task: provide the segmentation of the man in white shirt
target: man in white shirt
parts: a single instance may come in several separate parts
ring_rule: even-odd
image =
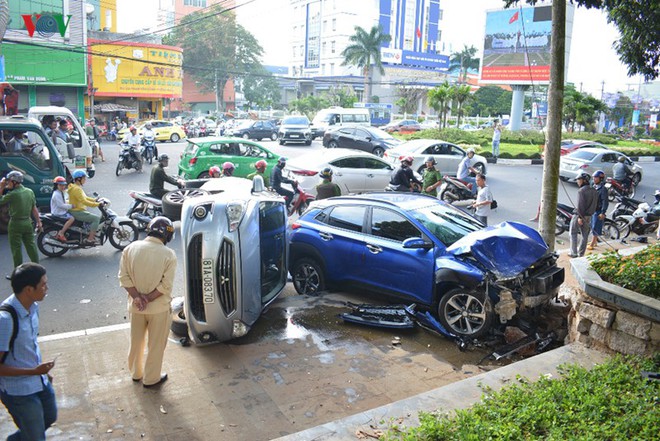
[[[485,175],[479,173],[476,177],[476,183],[479,188],[476,200],[472,206],[475,210],[475,217],[485,225],[488,225],[487,218],[491,211],[491,205],[493,201],[493,196],[490,190],[486,184],[486,179]]]
[[[474,157],[475,153],[473,149],[469,148],[465,157],[459,164],[457,172],[457,177],[458,179],[472,184],[472,195],[476,194],[477,188],[474,177],[470,176],[470,173],[478,174],[478,170],[472,167],[473,162],[472,161]]]

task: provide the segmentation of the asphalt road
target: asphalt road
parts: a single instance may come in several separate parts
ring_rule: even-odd
[[[120,252],[107,243],[103,246],[87,250],[71,251],[59,258],[43,258],[41,262],[48,269],[49,285],[49,294],[41,304],[41,335],[46,335],[126,322],[126,294],[118,285],[117,276]],[[488,182],[499,206],[488,220],[492,225],[509,219],[537,226],[528,220],[535,216],[540,197],[542,166],[519,166],[490,164],[488,170]],[[95,191],[112,201],[111,208],[121,215],[125,214],[132,200],[128,194],[130,190],[147,190],[151,166],[147,165],[143,174],[123,170],[119,177],[114,175],[119,147],[110,143],[104,143],[106,162],[97,164],[97,175],[84,186],[88,195]],[[650,201],[660,176],[660,163],[642,163],[645,175],[639,189],[639,195],[646,194]],[[265,146],[277,154],[292,157],[311,151],[323,149],[318,139],[310,146],[280,146],[275,142],[262,142]],[[159,153],[167,153],[171,158],[169,171],[175,174],[177,161],[186,143],[159,143]],[[9,274],[12,264],[6,235],[0,235],[0,245],[5,252],[0,253],[0,275]],[[560,202],[570,203],[575,200],[577,186],[560,182],[559,198]],[[178,234],[171,244],[182,262],[182,246]],[[175,283],[180,295],[183,285],[183,272],[180,264]],[[11,292],[10,284],[2,277],[3,288],[2,299]],[[557,249],[568,247],[568,233],[564,233]]]

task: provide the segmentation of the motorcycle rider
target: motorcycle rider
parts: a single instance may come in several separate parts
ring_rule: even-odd
[[[222,176],[222,171],[220,167],[215,165],[209,168],[209,174],[210,178],[221,178]]]
[[[90,118],[88,121],[88,125],[85,127],[85,131],[88,138],[92,141],[96,141],[94,147],[96,150],[96,154],[101,158],[102,162],[105,162],[104,156],[100,144],[100,138],[99,134],[100,132],[98,128],[96,127],[94,118]]]
[[[316,199],[319,200],[342,195],[340,187],[336,184],[332,182],[333,170],[328,167],[323,169],[319,175],[322,179],[322,182],[316,186],[317,195]]]
[[[476,175],[479,171],[472,167],[473,163],[472,161],[475,155],[474,149],[468,147],[467,153],[463,160],[459,164],[457,172],[457,177],[458,179],[472,184],[471,187],[472,194],[475,196],[477,189],[476,181],[474,177],[470,176],[470,172]]]
[[[435,169],[436,162],[433,156],[428,156],[425,160],[426,167],[423,173],[422,178],[422,193],[436,197],[437,195],[437,189],[442,183],[442,176],[439,171]]]
[[[138,170],[141,171],[142,167],[141,155],[139,153],[139,147],[141,143],[141,137],[137,133],[137,129],[135,126],[131,126],[129,132],[131,133],[125,137],[123,141],[125,143],[130,147],[132,151],[132,155],[138,163]]]
[[[592,239],[591,243],[587,246],[587,250],[593,250],[597,245],[598,239],[602,234],[602,230],[604,221],[609,204],[608,197],[608,191],[604,184],[605,184],[605,173],[601,170],[597,170],[593,175],[593,188],[598,192],[598,200],[596,212],[592,216],[591,223]]]
[[[88,236],[83,243],[86,245],[96,245],[96,232],[100,222],[100,216],[92,213],[85,209],[86,206],[93,207],[97,207],[101,204],[95,199],[87,196],[82,188],[88,176],[84,170],[77,170],[72,174],[73,182],[68,186],[69,202],[72,206],[69,212],[78,221],[90,223],[90,230]]]
[[[229,162],[225,162],[222,166],[222,177],[232,177],[235,170],[235,166],[233,163]]]
[[[401,160],[401,164],[392,175],[390,182],[390,185],[396,188],[396,191],[414,191],[415,184],[420,186],[423,184],[414,175],[412,168],[413,159],[410,155]]]
[[[152,128],[152,124],[148,122],[145,126],[145,128],[143,133],[142,138],[144,142],[153,142],[152,149],[153,147],[153,152],[152,152],[154,156],[157,156],[157,149],[155,143],[155,133]]]
[[[272,187],[276,192],[284,197],[287,203],[287,210],[293,199],[294,193],[281,187],[282,183],[293,184],[295,181],[288,178],[284,177],[282,172],[286,165],[287,157],[280,157],[276,165],[273,169],[271,173],[271,180]]]
[[[60,175],[53,179],[54,185],[53,193],[51,199],[50,206],[52,214],[67,219],[60,230],[57,233],[55,239],[61,242],[68,242],[64,234],[71,226],[74,223],[75,219],[68,211],[74,207],[70,204],[66,203],[65,192],[67,188],[67,182],[65,178]]]
[[[149,192],[154,196],[161,199],[169,191],[164,188],[164,183],[166,182],[179,187],[183,186],[183,180],[168,175],[165,170],[169,164],[169,156],[166,154],[161,154],[158,158],[158,164],[152,168],[150,178]]]
[[[619,182],[627,189],[632,185],[631,177],[635,174],[630,166],[626,164],[626,158],[623,156],[618,156],[618,163],[613,166],[613,179]]]
[[[264,182],[265,187],[270,187],[270,181],[269,177],[265,175],[265,171],[267,167],[267,162],[264,160],[258,160],[254,165],[256,171],[248,175],[247,179],[253,180],[257,176],[261,176]]]

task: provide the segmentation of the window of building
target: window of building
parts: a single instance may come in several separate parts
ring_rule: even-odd
[[[296,46],[293,46],[293,57],[295,58],[297,53],[296,48]]]
[[[299,50],[300,48],[300,52],[299,53],[302,58],[304,55],[304,45],[300,45]]]
[[[326,42],[322,42],[322,55],[325,55],[326,53]]]
[[[336,18],[333,18],[332,21],[332,31],[336,31]]]
[[[336,43],[335,41],[331,41],[331,52],[333,55],[336,51]]]
[[[201,7],[205,8],[207,5],[207,1],[205,0],[184,0],[184,5],[187,6]]]
[[[326,71],[326,66],[325,64],[321,64],[321,75],[325,75]]]
[[[330,63],[330,75],[334,75],[335,73],[335,65],[334,63]]]

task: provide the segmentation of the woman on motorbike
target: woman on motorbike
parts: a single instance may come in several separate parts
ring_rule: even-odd
[[[92,198],[87,196],[82,188],[87,178],[87,173],[83,170],[76,170],[73,174],[73,183],[70,184],[68,189],[69,195],[69,203],[73,206],[70,210],[71,215],[77,220],[90,223],[90,230],[88,236],[85,241],[85,245],[96,245],[95,235],[100,222],[100,216],[93,214],[85,209],[86,206],[95,207],[99,207],[99,202]]]
[[[65,178],[61,176],[58,176],[53,180],[54,184],[53,193],[51,199],[50,206],[52,214],[67,219],[60,230],[58,232],[55,238],[56,239],[61,242],[67,242],[67,239],[64,234],[71,226],[74,223],[75,219],[68,211],[74,207],[70,204],[66,203],[65,193],[67,188],[67,182]]]
[[[209,170],[209,176],[212,178],[218,178],[222,177],[222,172],[220,168],[220,167],[213,165],[215,166],[211,166]]]
[[[225,177],[229,177],[233,176],[233,175],[235,168],[234,164],[230,162],[224,162],[222,166],[222,176]]]

